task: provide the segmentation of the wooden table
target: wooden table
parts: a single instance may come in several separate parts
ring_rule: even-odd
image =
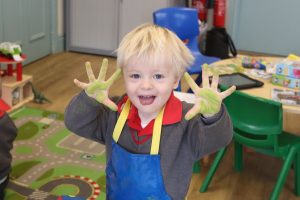
[[[286,105],[283,104],[283,128],[284,130],[289,132],[300,136],[300,106],[296,106]],[[278,86],[272,85],[271,80],[267,80],[258,78],[252,76],[252,77],[261,81],[265,83],[263,87],[249,89],[241,90],[241,91],[252,95],[261,97],[269,99],[273,99],[271,97],[271,92],[273,88],[286,89],[286,88]],[[219,61],[215,63],[213,63],[214,66],[232,64],[241,65],[241,57],[236,57],[238,58],[227,59]],[[266,61],[270,62],[275,63],[283,59],[284,58],[274,57],[263,57]],[[250,76],[249,74],[246,75]]]

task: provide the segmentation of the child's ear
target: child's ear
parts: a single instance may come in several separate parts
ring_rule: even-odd
[[[180,81],[180,77],[179,77],[175,79],[173,89],[176,89],[179,85]]]

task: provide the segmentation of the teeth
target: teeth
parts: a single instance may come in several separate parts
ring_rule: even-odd
[[[151,95],[146,95],[142,96],[139,97],[143,98],[150,98],[154,96]]]
[[[154,102],[155,98],[155,96],[151,95],[142,95],[137,97],[139,97],[140,104],[145,106],[150,105]]]

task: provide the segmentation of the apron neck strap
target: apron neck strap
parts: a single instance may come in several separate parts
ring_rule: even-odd
[[[164,110],[164,107],[159,113],[155,120],[154,125],[153,131],[151,148],[150,153],[152,155],[157,155],[159,151],[159,147],[161,134],[162,122]],[[117,143],[121,134],[123,128],[127,119],[130,109],[131,104],[129,99],[128,98],[123,108],[115,126],[113,134],[113,140]]]
[[[161,136],[162,123],[164,111],[165,106],[159,113],[155,120],[154,125],[152,139],[151,149],[150,154],[153,155],[158,155],[159,151],[160,140]]]
[[[130,110],[130,106],[131,104],[129,100],[128,98],[121,112],[114,129],[113,136],[114,141],[117,143],[121,134],[123,128],[128,116]]]

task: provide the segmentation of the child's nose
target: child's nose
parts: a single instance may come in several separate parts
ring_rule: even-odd
[[[153,85],[152,84],[151,80],[147,79],[144,79],[142,82],[142,88],[145,89],[151,89]]]

